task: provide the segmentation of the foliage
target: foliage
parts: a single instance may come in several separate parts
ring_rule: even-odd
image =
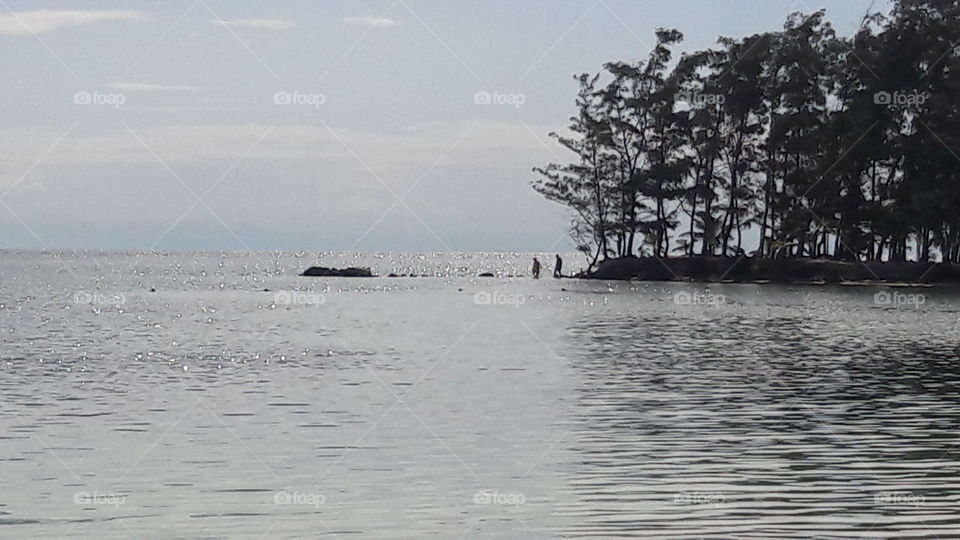
[[[571,118],[570,135],[550,134],[574,155],[572,162],[536,168],[535,190],[575,211],[572,232],[579,246],[597,259],[647,253],[654,256],[743,254],[745,236],[758,238],[756,255],[764,257],[827,257],[868,260],[936,259],[960,263],[960,166],[960,112],[954,104],[960,85],[960,22],[960,5],[951,0],[899,0],[889,14],[869,14],[854,37],[838,37],[822,12],[792,15],[781,31],[719,41],[719,48],[683,55],[674,61],[672,50],[684,37],[676,30],[658,30],[656,46],[644,61],[607,63],[601,73],[578,75],[577,113]]]

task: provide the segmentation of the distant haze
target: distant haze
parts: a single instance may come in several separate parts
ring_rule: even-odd
[[[677,28],[687,36],[680,50],[709,48],[722,34],[736,37],[780,28],[790,12],[823,9],[840,34],[851,35],[868,9],[886,9],[885,1],[843,0],[814,2],[767,0],[443,2],[230,2],[214,0],[155,2],[35,2],[7,0],[0,17],[3,104],[0,124],[0,248],[163,249],[282,249],[392,251],[569,251],[567,210],[543,199],[529,187],[533,166],[568,158],[546,133],[563,129],[574,110],[575,73],[598,71],[604,62],[646,56],[656,27]]]

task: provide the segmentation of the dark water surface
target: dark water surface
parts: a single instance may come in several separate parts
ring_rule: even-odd
[[[0,252],[0,428],[0,538],[283,538],[328,536],[335,538],[960,538],[960,371],[957,294],[939,289],[892,291],[874,288],[598,283],[517,278],[477,279],[477,271],[526,274],[528,254],[326,255],[286,253],[118,254]],[[330,279],[297,277],[299,270],[316,263],[372,265],[380,272],[431,274],[430,278]]]

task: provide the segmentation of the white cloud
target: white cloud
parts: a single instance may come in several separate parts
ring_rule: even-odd
[[[291,21],[280,19],[244,19],[240,20],[213,20],[213,24],[227,27],[248,28],[276,31],[288,29],[293,26]]]
[[[118,92],[129,93],[161,93],[188,92],[196,90],[196,87],[189,86],[167,85],[140,83],[124,82],[113,82],[106,85],[110,89]]]
[[[34,11],[12,12],[0,14],[0,35],[17,36],[46,33],[63,28],[86,25],[106,21],[118,21],[135,22],[145,20],[144,14],[136,11],[112,10],[86,11],[60,10],[36,10]]]
[[[395,20],[387,18],[367,17],[348,17],[344,19],[344,21],[351,24],[373,28],[387,28],[395,26],[399,24],[399,22]]]

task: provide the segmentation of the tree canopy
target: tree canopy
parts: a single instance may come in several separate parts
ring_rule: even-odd
[[[960,28],[960,4],[954,0],[899,0],[889,14],[868,14],[853,37],[838,36],[822,12],[791,15],[782,30],[734,39],[720,38],[717,48],[674,56],[673,50],[684,38],[678,30],[658,29],[655,48],[640,62],[607,62],[600,73],[577,75],[576,111],[565,134],[550,133],[572,156],[569,162],[537,166],[533,187],[545,197],[573,209],[572,235],[579,249],[598,259],[628,256],[715,255],[732,256],[744,253],[745,239],[752,235],[757,257],[833,257],[851,260],[934,260],[960,262],[960,117],[956,104],[960,91]]]

